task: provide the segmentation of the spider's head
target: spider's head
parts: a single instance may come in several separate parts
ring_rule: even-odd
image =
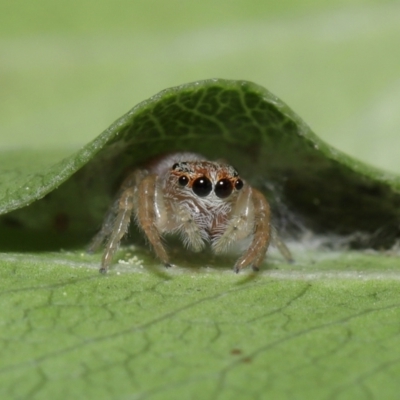
[[[183,161],[174,163],[170,171],[170,177],[174,186],[179,193],[189,195],[194,195],[199,198],[210,198],[226,199],[240,191],[244,184],[237,171],[232,166],[223,163],[206,161]]]

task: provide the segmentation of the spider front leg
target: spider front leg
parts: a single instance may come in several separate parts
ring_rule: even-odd
[[[239,272],[242,269],[250,265],[252,266],[254,270],[258,270],[264,258],[270,242],[270,207],[264,196],[258,191],[247,185],[240,194],[232,211],[231,216],[224,233],[213,245],[213,249],[217,254],[225,251],[233,243],[249,236],[253,235],[252,241],[244,254],[239,258],[234,267],[235,272]]]
[[[253,270],[257,271],[264,258],[269,245],[271,228],[270,221],[270,208],[269,204],[262,193],[255,189],[251,189],[251,194],[252,204],[254,208],[254,218],[253,225],[254,223],[253,239],[247,250],[238,260],[235,264],[234,269],[237,273],[242,269],[250,265],[252,266]]]

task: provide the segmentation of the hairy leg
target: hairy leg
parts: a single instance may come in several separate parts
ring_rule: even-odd
[[[137,171],[132,172],[124,179],[112,205],[108,209],[101,228],[99,232],[95,235],[87,249],[88,253],[92,253],[98,250],[103,244],[112,234],[115,226],[115,222],[118,214],[120,210],[120,201],[122,197],[124,192],[131,189],[135,192],[138,183],[142,177],[142,172],[139,170],[135,170]]]
[[[118,212],[119,199],[112,204],[112,205],[108,210],[103,222],[101,229],[93,238],[87,249],[87,252],[92,253],[98,250],[102,246],[105,241],[110,235],[113,229],[114,221]]]
[[[155,206],[155,201],[157,186],[157,175],[147,175],[140,183],[138,189],[137,216],[137,221],[139,225],[143,230],[154,250],[157,256],[166,266],[170,266],[168,255],[163,245],[161,236],[156,224],[157,222],[157,218]]]
[[[275,227],[271,225],[271,242],[279,251],[285,259],[286,261],[290,263],[294,262],[294,260],[290,251],[279,235]]]
[[[250,265],[251,265],[254,270],[258,270],[264,258],[269,245],[270,237],[270,208],[268,203],[262,193],[255,189],[252,189],[252,200],[254,208],[254,227],[253,240],[244,254],[239,258],[234,267],[235,272],[238,272],[242,269]]]
[[[88,248],[88,252],[94,252],[106,241],[105,249],[103,255],[100,272],[105,273],[112,262],[112,259],[119,246],[120,241],[127,232],[135,204],[135,198],[137,190],[137,186],[143,176],[143,171],[137,170],[128,175],[124,180],[114,202],[108,211],[104,220],[101,230],[96,234]]]
[[[100,272],[105,273],[112,262],[113,257],[119,246],[121,240],[126,233],[127,232],[134,208],[134,203],[135,187],[131,186],[126,188],[122,191],[117,204],[118,208],[115,219],[112,223],[110,222],[111,218],[106,219],[103,232],[103,228],[99,235],[101,234],[108,237],[102,259]]]

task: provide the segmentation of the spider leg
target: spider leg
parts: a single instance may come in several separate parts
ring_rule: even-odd
[[[135,197],[137,190],[137,183],[143,175],[143,171],[137,170],[128,175],[123,182],[114,202],[108,211],[104,220],[101,230],[96,234],[87,250],[89,252],[94,252],[106,241],[105,250],[103,254],[100,272],[105,273],[110,265],[113,257],[119,246],[121,239],[127,232],[135,204]]]
[[[140,174],[136,171],[126,177],[123,183],[117,199],[106,218],[101,230],[95,237],[90,248],[94,248],[108,238],[103,255],[101,265],[100,272],[105,273],[112,262],[113,257],[119,246],[121,240],[126,233],[128,229],[135,205],[135,197],[137,190],[137,183]]]
[[[283,241],[279,235],[279,234],[275,227],[271,225],[271,240],[272,244],[276,247],[288,263],[293,263],[294,261],[293,257],[289,249]]]
[[[112,205],[108,210],[102,225],[101,229],[93,238],[87,249],[87,252],[92,253],[98,250],[102,245],[106,239],[110,236],[113,229],[114,221],[118,212],[118,207],[119,199],[112,204]]]
[[[170,266],[168,255],[162,243],[161,236],[156,224],[157,218],[157,210],[155,206],[155,201],[157,194],[157,176],[152,174],[153,175],[147,175],[140,183],[138,189],[137,215],[137,220],[138,224],[143,230],[154,250],[157,256],[167,267]]]
[[[94,236],[91,242],[87,248],[87,252],[92,253],[98,250],[106,240],[108,238],[112,235],[114,228],[116,219],[118,214],[120,210],[120,201],[123,195],[126,190],[133,190],[135,194],[136,190],[137,182],[139,182],[143,175],[143,171],[137,170],[132,172],[126,177],[122,183],[120,188],[112,204],[108,209],[101,228],[99,232]]]
[[[270,208],[268,203],[262,193],[255,189],[251,189],[252,193],[252,201],[254,209],[254,224],[253,239],[250,245],[244,254],[236,261],[234,268],[235,272],[238,272],[242,269],[250,265],[252,266],[253,270],[258,270],[260,265],[264,258],[269,245],[271,228],[270,223]]]

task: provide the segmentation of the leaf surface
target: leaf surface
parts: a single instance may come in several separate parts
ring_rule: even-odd
[[[79,152],[7,152],[2,159],[1,220],[2,340],[0,370],[1,389],[8,398],[72,397],[121,398],[283,398],[394,398],[398,391],[399,356],[392,350],[400,345],[396,321],[399,317],[398,267],[394,252],[344,251],[343,245],[363,248],[390,247],[398,239],[399,203],[399,179],[349,158],[322,142],[284,103],[262,87],[246,81],[207,80],[168,89],[135,107]],[[118,263],[106,277],[98,275],[99,255],[88,255],[83,250],[92,233],[97,229],[123,172],[164,151],[195,150],[213,159],[223,157],[234,163],[243,175],[267,194],[275,210],[275,223],[292,239],[289,243],[297,264],[284,265],[279,254],[272,250],[261,274],[232,274],[233,259],[173,253],[178,267],[165,272],[142,243],[120,250]],[[328,240],[330,251],[312,247],[321,239]],[[312,240],[304,240],[304,230],[311,232]]]
[[[77,397],[120,398],[232,398],[236,397],[317,398],[396,398],[400,356],[393,350],[399,346],[398,325],[399,314],[398,273],[381,272],[385,265],[391,265],[389,257],[354,254],[326,260],[320,259],[315,268],[306,263],[290,269],[275,262],[275,269],[255,275],[234,275],[229,269],[201,268],[176,269],[171,272],[150,273],[136,265],[122,265],[105,277],[96,273],[97,259],[86,255],[51,253],[28,258],[10,254],[2,257],[1,280],[7,284],[2,291],[2,352],[0,372],[1,391],[9,398],[38,398],[59,396],[62,390],[63,398]],[[338,264],[348,267],[338,272]]]

